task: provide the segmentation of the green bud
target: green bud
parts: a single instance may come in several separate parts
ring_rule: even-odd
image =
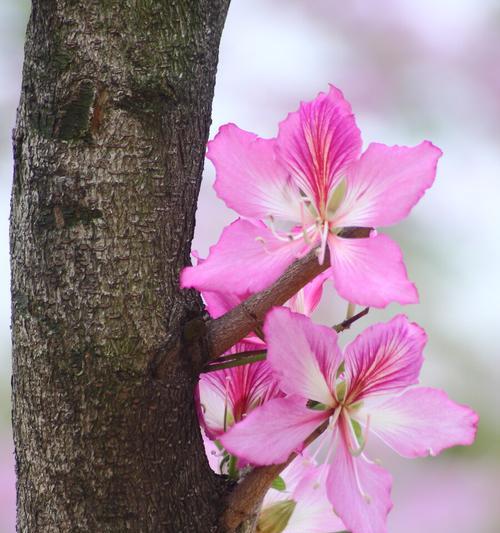
[[[278,502],[262,510],[259,516],[256,533],[282,533],[287,526],[296,506],[296,502],[292,500],[287,500]]]
[[[277,476],[273,481],[271,487],[276,490],[281,491],[287,490],[286,489],[286,484],[282,477],[281,476]]]

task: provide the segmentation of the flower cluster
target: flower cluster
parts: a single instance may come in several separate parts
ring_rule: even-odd
[[[262,139],[231,124],[222,127],[209,146],[207,156],[215,165],[217,176],[215,188],[219,196],[242,217],[226,228],[207,259],[182,271],[181,285],[201,290],[211,316],[219,317],[253,293],[268,288],[294,260],[315,249],[320,263],[329,261],[330,267],[281,307],[274,307],[267,315],[262,330],[249,334],[223,356],[230,364],[215,365],[201,376],[197,393],[200,421],[206,436],[206,450],[214,471],[236,477],[250,465],[289,464],[265,498],[259,519],[258,532],[297,533],[349,530],[353,533],[385,533],[390,507],[391,475],[366,455],[366,443],[375,437],[404,457],[432,456],[451,446],[473,443],[478,417],[470,408],[454,403],[440,390],[417,386],[427,334],[403,315],[367,328],[342,351],[336,330],[312,323],[310,315],[321,299],[323,282],[331,280],[338,294],[352,304],[384,308],[389,302],[414,303],[419,299],[415,287],[408,279],[398,244],[375,229],[402,221],[433,182],[440,150],[426,141],[413,148],[372,144],[361,155],[361,138],[349,105],[334,86],[311,102],[303,103],[280,124],[276,139]]]

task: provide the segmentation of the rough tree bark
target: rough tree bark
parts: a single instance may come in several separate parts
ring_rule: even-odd
[[[198,295],[178,288],[178,272],[188,261],[210,117],[219,42],[229,0],[34,0],[27,35],[22,92],[14,138],[15,168],[12,198],[11,233],[13,325],[13,418],[18,480],[18,532],[218,532],[224,494],[228,491],[223,480],[212,474],[204,457],[192,396],[198,370],[209,351],[203,347],[184,349],[183,326],[202,312]]]

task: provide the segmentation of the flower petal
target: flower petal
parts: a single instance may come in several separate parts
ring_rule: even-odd
[[[333,279],[337,292],[347,300],[365,306],[382,308],[392,302],[397,302],[401,304],[418,303],[418,294],[414,285],[408,279],[400,248],[392,239],[385,235],[373,235],[368,238],[341,238],[330,234],[328,239],[329,245]]]
[[[195,266],[185,268],[181,275],[181,284],[183,288],[192,287],[202,291],[229,292],[244,294],[251,292],[256,292],[265,288],[275,281],[294,260],[308,251],[309,247],[302,239],[284,242],[277,239],[263,223],[254,223],[239,219],[225,228],[218,243],[210,248],[210,254],[206,260]]]
[[[374,325],[366,329],[352,342],[345,348],[345,369],[347,385],[347,396],[349,402],[357,401],[369,395],[386,393],[403,389],[418,382],[418,378],[423,359],[422,352],[427,340],[425,331],[414,323],[410,323],[405,315],[397,315],[391,321]]]
[[[206,305],[206,309],[212,318],[218,318],[230,310],[238,305],[243,301],[250,296],[251,293],[243,294],[239,294],[228,292],[202,291],[202,295]]]
[[[343,437],[343,429],[337,436],[338,446],[330,468],[326,484],[328,497],[338,515],[351,533],[383,533],[387,531],[386,522],[387,516],[392,506],[390,495],[392,480],[391,475],[378,465],[369,462],[362,456],[356,458],[351,455],[348,448],[348,444]]]
[[[296,396],[291,396],[284,398],[273,399],[253,411],[242,421],[232,427],[230,431],[221,437],[221,443],[228,451],[242,460],[254,464],[262,465],[267,464],[279,464],[287,460],[291,453],[299,449],[303,442],[329,415],[327,411],[319,411],[307,408],[304,399]]]
[[[232,123],[221,127],[214,140],[208,143],[207,158],[211,160],[216,170],[216,179],[214,187],[218,195],[227,205],[244,217],[264,219],[270,215],[288,220],[300,221],[300,196],[286,169],[276,159],[276,141],[272,139],[262,139],[251,133],[242,130]]]
[[[323,286],[326,280],[330,279],[332,275],[330,268],[317,276],[287,302],[284,304],[293,311],[303,314],[307,316],[311,316],[313,312],[319,304],[323,291]]]
[[[361,149],[361,138],[349,104],[338,89],[331,85],[328,94],[320,93],[313,101],[301,104],[298,111],[291,113],[279,126],[279,133],[277,138],[279,155],[300,190],[304,192],[317,207],[326,207],[329,194],[346,166],[358,157]]]
[[[198,416],[200,424],[210,439],[215,439],[224,432],[225,422],[224,417],[226,417],[226,421],[233,419],[231,408],[227,399],[225,390],[224,383],[214,379],[207,379],[202,375],[198,384],[195,397],[198,408]]]
[[[220,474],[227,474],[227,469],[222,466],[223,454],[218,448],[216,444],[210,439],[206,435],[201,427],[201,432],[206,455],[210,467],[215,473]]]
[[[328,327],[316,325],[306,316],[291,312],[288,308],[280,307],[271,310],[267,315],[264,326],[264,331],[268,347],[268,354],[267,359],[279,381],[281,389],[286,393],[299,395],[303,398],[317,401],[326,405],[333,406],[335,402],[332,392],[336,373],[341,361],[342,356],[337,343],[337,335],[335,331]]]
[[[390,147],[382,144],[372,143],[357,162],[351,165],[347,171],[345,195],[331,223],[338,227],[353,226],[370,227],[387,226],[398,222],[407,216],[412,208],[432,184],[435,178],[437,162],[442,154],[441,150],[427,140],[414,147],[394,146]]]
[[[411,388],[399,395],[377,403],[368,401],[357,414],[361,423],[370,415],[370,431],[376,434],[389,446],[402,456],[411,458],[429,455],[438,455],[443,449],[458,445],[470,445],[474,441],[478,419],[477,415],[471,408],[453,402],[444,391],[432,388],[417,387]]]
[[[293,498],[296,502],[296,506],[283,533],[330,533],[346,530],[342,521],[334,512],[333,508],[326,495],[324,470],[329,468],[326,464],[319,467],[315,467],[311,465],[308,469],[298,485],[294,493]],[[295,461],[302,458],[298,457]]]

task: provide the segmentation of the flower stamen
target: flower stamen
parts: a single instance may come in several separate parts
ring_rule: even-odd
[[[323,223],[323,228],[321,234],[321,245],[318,257],[319,263],[321,266],[324,262],[328,233],[328,228],[329,224],[327,220],[326,219]]]

